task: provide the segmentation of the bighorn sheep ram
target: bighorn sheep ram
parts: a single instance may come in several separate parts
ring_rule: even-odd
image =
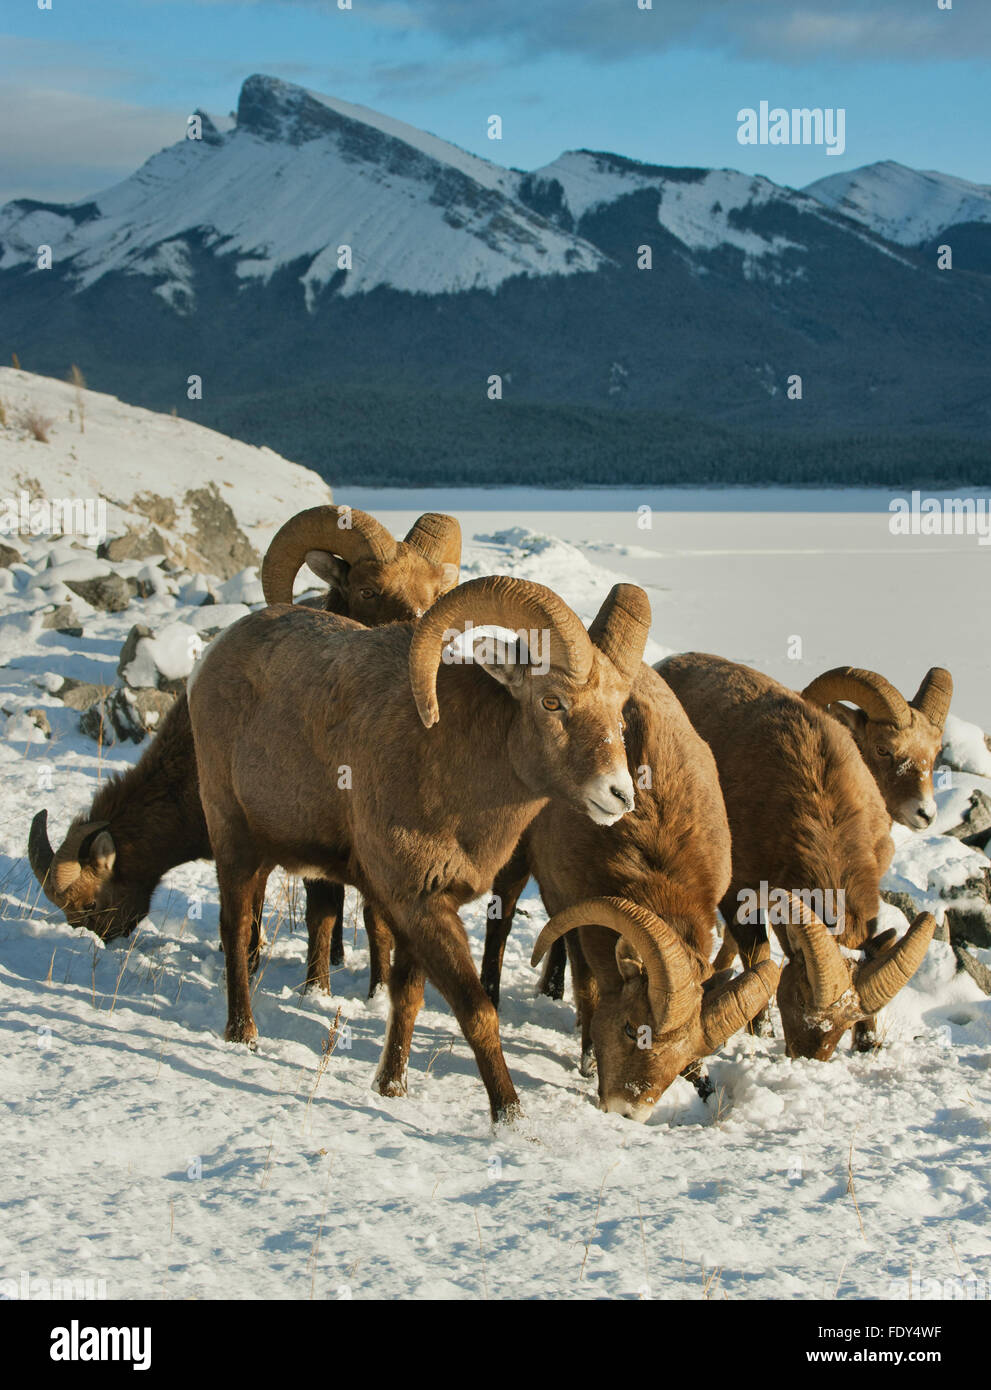
[[[777,984],[777,970],[768,960],[732,981],[709,979],[716,910],[730,883],[730,835],[714,759],[665,682],[649,666],[642,665],[623,711],[628,763],[637,781],[636,808],[612,826],[596,826],[566,805],[552,800],[535,819],[495,883],[496,904],[490,910],[482,974],[483,986],[497,1005],[503,954],[518,898],[532,872],[550,917],[533,950],[534,964],[562,938],[567,942],[582,1037],[582,1074],[589,1075],[594,1048],[601,1108],[644,1120],[677,1073],[691,1068],[766,1005]]]
[[[635,805],[621,729],[621,712],[641,663],[650,614],[644,591],[626,584],[614,587],[595,620],[594,641],[567,604],[542,585],[500,576],[471,580],[439,599],[418,622],[367,630],[313,610],[275,606],[234,623],[205,653],[189,693],[203,807],[217,863],[228,992],[227,1039],[251,1043],[258,1033],[250,1005],[249,958],[253,906],[273,866],[354,885],[383,910],[396,943],[390,982],[391,1012],[376,1084],[383,1095],[403,1094],[413,1028],[427,976],[445,997],[474,1053],[494,1118],[511,1117],[519,1104],[499,1043],[498,1018],[474,967],[458,907],[486,890],[548,798],[559,798],[600,824],[611,824]],[[469,625],[524,630],[499,662],[494,640],[472,633],[467,661],[453,659],[449,643]]]
[[[937,815],[932,772],[942,744],[943,731],[954,688],[949,671],[933,667],[924,678],[914,699],[909,702],[882,676],[873,671],[841,666],[823,674],[801,691],[804,698],[825,709],[850,729],[863,759],[875,779],[892,820],[913,829],[925,829]],[[737,953],[731,935],[724,942],[714,964],[717,970],[730,966]]]
[[[196,761],[186,696],[179,696],[135,768],[101,786],[88,812],[76,818],[57,851],[48,840],[46,810],[34,816],[29,839],[29,860],[46,895],[73,926],[84,927],[106,940],[127,936],[147,913],[155,887],[168,869],[197,858],[213,858],[200,800]],[[457,582],[461,542],[459,522],[448,515],[429,513],[419,517],[403,541],[398,541],[371,515],[349,507],[326,506],[303,511],[280,528],[266,555],[261,579],[269,602],[290,603],[295,576],[305,561],[331,585],[324,607],[370,625],[415,618]],[[307,983],[329,990],[329,967],[343,962],[343,887],[314,879],[306,883],[306,916],[309,939]],[[388,979],[390,940],[389,933],[366,904],[365,921],[371,956],[370,992]]]
[[[775,928],[787,960],[777,993],[789,1055],[828,1059],[846,1030],[855,1025],[855,1044],[861,1051],[875,1047],[874,1016],[917,970],[936,926],[930,914],[919,914],[904,937],[893,945],[894,932],[876,935],[880,881],[893,856],[889,817],[880,793],[846,727],[822,710],[760,672],[713,656],[692,653],[666,658],[657,668],[714,754],[728,815],[732,841],[732,879],[721,909],[746,967],[766,957],[769,949],[757,904]],[[839,948],[864,951],[867,961],[852,967]],[[823,923],[825,902],[833,907],[832,931]]]
[[[802,691],[803,697],[821,706],[846,724],[877,783],[892,819],[914,830],[929,827],[936,815],[932,772],[942,745],[943,732],[952,697],[953,684],[950,672],[942,668],[930,668],[912,701],[907,701],[893,685],[875,671],[840,666],[821,675]]]

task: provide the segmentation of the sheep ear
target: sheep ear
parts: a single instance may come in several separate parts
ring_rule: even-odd
[[[518,659],[518,643],[495,636],[478,633],[471,636],[472,662],[489,676],[504,686],[514,698],[519,698],[523,687],[523,670]]]
[[[333,588],[342,591],[346,583],[350,567],[345,561],[327,551],[311,550],[306,553],[305,560],[309,568],[322,580]]]
[[[459,566],[451,563],[445,563],[440,566],[442,574],[442,592],[445,593],[449,591],[457,585],[459,580],[460,574]]]
[[[112,837],[108,830],[101,830],[94,838],[85,857],[85,861],[90,869],[101,877],[107,877],[113,872],[116,856],[116,848]]]
[[[848,707],[840,703],[833,703],[829,708],[831,713],[847,726],[854,735],[861,733],[869,721],[862,710]]]
[[[643,961],[636,949],[626,938],[620,937],[617,942],[615,952],[617,967],[624,981],[629,982],[639,979],[644,973]]]

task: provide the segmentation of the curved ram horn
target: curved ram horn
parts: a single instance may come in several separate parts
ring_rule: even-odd
[[[649,601],[644,591],[636,585],[618,584],[612,588],[588,630],[590,638],[594,645],[607,656],[623,677],[632,683],[640,668],[651,622],[651,611]]]
[[[884,954],[862,965],[856,973],[855,982],[862,1005],[868,1014],[873,1015],[890,1002],[914,974],[923,960],[934,933],[936,922],[930,913],[919,913],[906,934]]]
[[[34,816],[30,828],[28,846],[28,855],[30,866],[42,889],[47,891],[47,880],[54,858],[55,853],[50,843],[47,828],[47,810],[41,810]]]
[[[285,523],[272,540],[263,561],[261,579],[266,602],[270,604],[291,603],[295,578],[309,551],[322,550],[338,556],[350,565],[366,558],[388,563],[395,557],[396,543],[389,531],[371,515],[357,509],[327,505],[304,510]]]
[[[437,513],[426,513],[419,517],[405,537],[405,543],[429,561],[436,564],[451,564],[460,568],[461,559],[462,539],[460,524],[454,517]]]
[[[579,618],[553,591],[537,583],[505,576],[491,576],[466,581],[437,600],[419,621],[413,633],[409,655],[410,683],[421,720],[428,729],[440,719],[436,691],[438,669],[445,644],[450,641],[452,631],[463,630],[469,620],[475,627],[496,626],[514,629],[538,629],[549,633],[551,665],[580,685],[588,679],[593,659],[592,644]]]
[[[910,704],[934,725],[938,730],[943,730],[949,710],[953,692],[953,683],[951,673],[943,668],[932,668],[924,678],[917,693]]]
[[[765,1008],[776,991],[780,974],[778,966],[769,960],[765,960],[704,994],[700,1024],[708,1051],[715,1051],[731,1036],[742,1029]]]
[[[859,707],[869,719],[903,728],[912,723],[909,707],[903,696],[884,677],[873,671],[849,667],[837,667],[823,674],[809,684],[802,692],[803,697],[823,707],[837,701],[846,701]]]
[[[569,930],[583,926],[598,926],[610,929],[627,940],[636,950],[643,962],[656,1032],[660,1034],[679,1028],[698,1014],[702,995],[700,982],[681,938],[669,924],[649,911],[617,896],[585,900],[554,915],[541,932],[535,945],[531,963],[536,965],[554,940]]]
[[[786,929],[793,951],[801,956],[816,1008],[822,1009],[831,1006],[851,987],[850,972],[835,938],[808,905],[789,893],[791,921]]]

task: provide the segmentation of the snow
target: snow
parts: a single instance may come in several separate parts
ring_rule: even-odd
[[[386,1101],[371,1089],[388,1009],[384,997],[367,1000],[368,958],[356,897],[348,893],[346,965],[333,975],[333,998],[301,994],[306,943],[299,883],[273,874],[266,909],[267,949],[253,1002],[262,1037],[257,1054],[222,1042],[225,985],[212,864],[186,864],[168,874],[136,936],[117,949],[74,931],[40,895],[23,858],[31,816],[47,805],[55,842],[105,777],[134,763],[140,747],[97,748],[51,691],[60,675],[112,684],[121,644],[133,622],[145,621],[172,652],[168,629],[244,610],[244,603],[196,605],[218,581],[177,575],[176,589],[85,620],[82,639],[40,630],[36,608],[48,595],[24,581],[44,573],[49,543],[38,539],[0,607],[0,779],[0,1075],[4,1128],[0,1275],[106,1279],[109,1297],[190,1298],[883,1298],[914,1272],[934,1281],[987,1272],[991,1250],[986,1188],[991,1167],[991,1003],[940,942],[883,1016],[884,1046],[875,1056],[840,1050],[828,1064],[787,1059],[780,1038],[735,1037],[709,1064],[717,1092],[706,1105],[679,1079],[643,1127],[596,1110],[594,1084],[578,1077],[572,1005],[537,996],[529,951],[546,916],[531,885],[506,951],[500,1031],[526,1116],[515,1128],[492,1130],[476,1065],[449,1011],[430,986],[413,1041],[408,1098]],[[464,577],[499,571],[549,583],[588,621],[615,581],[649,581],[654,611],[652,658],[669,647],[707,646],[804,680],[808,671],[878,655],[885,627],[846,584],[872,573],[903,658],[891,677],[912,690],[929,664],[958,668],[983,640],[979,622],[957,620],[953,593],[971,593],[969,551],[954,541],[928,563],[941,568],[939,584],[912,587],[887,573],[901,551],[882,544],[883,509],[844,510],[850,498],[826,497],[809,514],[775,512],[766,492],[727,513],[658,510],[648,532],[607,493],[567,499],[576,510],[525,510],[517,493],[490,491],[460,511],[466,539]],[[157,489],[182,494],[191,464],[167,420],[145,426],[148,455],[131,448],[132,413],[116,405],[120,441],[104,433],[106,491],[127,495],[133,465],[157,472]],[[230,473],[239,519],[266,517],[269,534],[318,490],[304,472],[269,455],[263,471]],[[953,840],[897,829],[896,875],[922,887],[987,860]],[[401,535],[417,512],[454,506],[444,492],[378,498],[366,491],[338,499],[371,510]],[[957,681],[959,718],[987,721],[986,686]],[[486,928],[484,898],[462,911],[476,961]],[[789,667],[783,648],[801,614],[806,655]],[[339,1008],[348,1031],[325,1063],[321,1050]],[[46,741],[26,711],[43,708],[53,733]],[[905,632],[899,632],[891,592],[906,594]],[[923,601],[938,589],[940,623],[930,622]],[[983,779],[961,773],[943,801]],[[882,925],[906,926],[896,908],[884,907]],[[217,454],[244,449],[213,435]],[[826,589],[823,607],[806,602],[816,585]],[[853,1172],[859,1216],[847,1189]]]
[[[136,689],[158,687],[160,677],[168,680],[186,679],[191,673],[196,661],[204,649],[204,643],[195,627],[183,622],[175,622],[163,627],[153,638],[142,638],[137,642],[135,658],[124,669],[123,674],[127,684]]]
[[[331,501],[330,489],[314,473],[286,460],[268,448],[251,446],[184,419],[128,405],[107,394],[83,390],[84,430],[79,432],[77,389],[68,383],[0,366],[0,399],[6,410],[9,427],[0,430],[0,517],[6,500],[18,506],[27,479],[29,498],[103,500],[107,534],[117,535],[129,528],[147,530],[149,522],[146,494],[173,501],[177,515],[174,524],[153,523],[163,537],[189,535],[192,526],[186,495],[213,480],[251,543],[262,553],[283,519],[294,511]],[[47,537],[33,542],[46,557],[50,547],[60,562],[38,579],[86,578],[109,572],[110,566],[77,548],[89,540],[88,535],[70,536],[53,548]],[[29,407],[52,419],[47,445],[34,440],[17,422]],[[30,559],[32,538],[21,536],[11,542]],[[119,573],[137,576],[147,561],[130,566],[113,565]]]
[[[991,221],[991,187],[934,171],[917,171],[893,161],[882,161],[864,167],[827,176],[809,185],[804,191],[826,206],[859,222],[889,240],[905,246],[915,246],[928,240],[944,229],[960,223]]]
[[[943,741],[943,757],[961,771],[974,773],[984,777],[991,777],[991,753],[985,741],[983,729],[952,714],[947,717]]]

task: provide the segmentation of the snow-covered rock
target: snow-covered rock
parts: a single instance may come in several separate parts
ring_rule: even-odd
[[[18,550],[26,561],[52,557],[51,571],[36,573],[35,582],[51,585],[116,572],[134,577],[151,557],[133,552],[112,563],[97,556],[97,547],[136,532],[146,536],[150,528],[167,543],[170,554],[184,566],[226,579],[257,563],[275,532],[295,511],[332,501],[331,490],[316,474],[268,450],[239,442],[186,420],[124,404],[113,397],[12,368],[0,367],[0,398],[13,422],[26,407],[41,410],[54,420],[45,445],[12,425],[0,430],[0,540]],[[79,528],[63,538],[21,529],[22,523],[43,526],[66,515],[45,508],[54,501],[72,503],[68,519]],[[84,402],[85,432],[81,434],[75,417],[80,393]],[[19,562],[11,562],[10,572],[18,573]]]

